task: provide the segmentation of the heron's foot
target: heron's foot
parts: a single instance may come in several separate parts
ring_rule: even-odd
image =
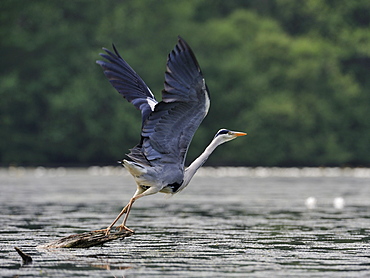
[[[108,236],[110,233],[111,228],[107,227],[109,228],[104,229],[105,231],[105,236]]]
[[[107,228],[105,229],[95,230],[91,232],[95,233],[99,233],[97,232],[105,233],[105,234],[107,237],[110,233],[111,228]]]
[[[123,225],[120,225],[116,227],[117,231],[118,229],[120,233],[122,230],[126,230],[132,233],[134,233],[134,230],[130,229]]]

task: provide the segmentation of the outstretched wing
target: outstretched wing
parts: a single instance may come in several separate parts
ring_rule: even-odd
[[[115,89],[137,108],[141,110],[142,116],[142,125],[141,140],[139,144],[133,148],[128,156],[135,162],[144,165],[161,167],[162,171],[162,181],[171,184],[182,183],[185,158],[189,145],[195,133],[208,111],[210,102],[208,90],[199,65],[192,51],[185,41],[179,37],[175,49],[168,55],[164,87],[162,94],[162,101],[158,103],[149,89],[140,77],[122,58],[114,47],[114,53],[106,49],[107,54],[99,54],[109,62],[96,61],[103,69],[105,74]]]
[[[199,65],[192,51],[188,45],[183,39],[179,37],[178,42],[174,49],[168,56],[164,87],[162,94],[163,100],[156,105],[154,110],[144,123],[142,130],[142,151],[146,158],[152,165],[157,164],[171,164],[172,168],[175,164],[177,168],[183,170],[187,151],[194,134],[207,113],[209,108],[209,93]]]
[[[106,76],[114,88],[126,99],[134,105],[137,109],[141,110],[142,118],[142,123],[144,123],[154,108],[157,103],[152,93],[148,87],[140,77],[119,54],[114,45],[113,44],[114,53],[104,48],[107,54],[99,54],[108,61],[96,61],[103,69]]]

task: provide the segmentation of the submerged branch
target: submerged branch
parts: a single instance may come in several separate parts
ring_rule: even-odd
[[[71,235],[49,243],[39,247],[44,248],[87,248],[102,245],[107,242],[119,239],[123,239],[132,235],[133,233],[129,231],[112,232],[108,235],[105,234],[105,230],[97,230],[95,231],[87,232],[80,234]]]
[[[32,263],[32,257],[29,255],[25,253],[20,249],[18,247],[14,247],[17,252],[21,257],[22,259],[22,263],[23,265],[27,265]]]

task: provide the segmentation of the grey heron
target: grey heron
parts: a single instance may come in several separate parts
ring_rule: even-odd
[[[121,217],[125,214],[122,224],[117,227],[120,231],[124,229],[133,232],[132,230],[126,227],[126,222],[133,203],[139,198],[160,192],[171,194],[178,193],[186,187],[196,172],[205,162],[213,151],[221,144],[247,134],[246,133],[220,129],[203,153],[187,167],[185,167],[185,160],[189,146],[194,134],[202,121],[207,114],[210,104],[209,92],[198,63],[193,52],[189,46],[182,38],[178,36],[178,42],[168,56],[165,77],[164,88],[162,92],[162,101],[158,102],[148,87],[140,77],[120,55],[113,44],[114,53],[104,47],[105,54],[99,54],[108,61],[97,61],[112,85],[123,97],[141,111],[142,118],[141,137],[140,142],[131,149],[126,159],[121,162],[134,178],[137,184],[137,189],[134,195],[116,218],[105,230],[107,235]]]

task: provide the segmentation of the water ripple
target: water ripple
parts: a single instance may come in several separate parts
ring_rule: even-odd
[[[104,247],[94,247],[89,249],[51,250],[38,249],[37,246],[67,235],[106,227],[133,193],[135,188],[130,177],[116,174],[102,174],[97,170],[74,174],[60,170],[52,175],[39,168],[38,175],[1,176],[0,217],[0,273],[2,277],[26,276],[31,277],[146,277],[244,277],[248,274],[253,277],[366,277],[370,275],[370,258],[369,254],[370,224],[369,179],[352,177],[279,177],[223,176],[211,177],[205,174],[195,178],[191,185],[179,195],[165,201],[161,195],[144,198],[136,203],[128,222],[128,226],[136,230],[135,235],[122,241],[111,242]],[[18,247],[33,257],[32,265],[23,265],[13,246]],[[345,201],[345,205],[339,209],[333,206],[333,199],[340,195]],[[309,196],[315,196],[317,202],[315,208],[307,208],[305,202]]]

